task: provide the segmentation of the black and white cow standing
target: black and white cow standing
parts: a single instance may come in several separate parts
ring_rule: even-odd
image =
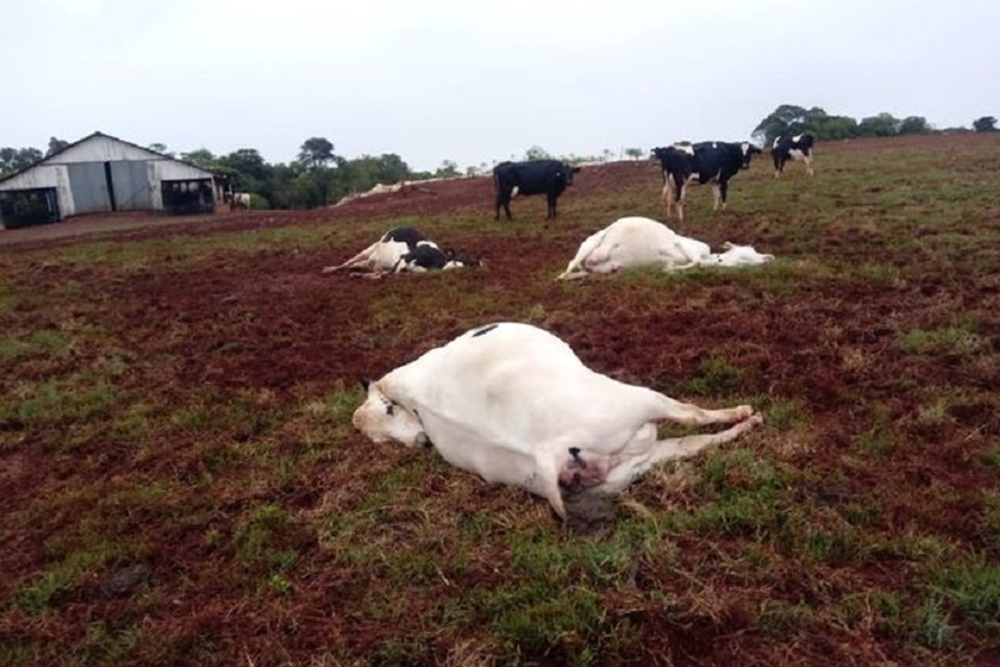
[[[753,155],[762,153],[761,149],[750,143],[704,142],[693,144],[681,142],[668,147],[659,147],[652,149],[653,157],[660,162],[664,180],[664,186],[661,196],[661,204],[666,208],[666,217],[670,219],[672,208],[676,205],[679,219],[683,221],[683,205],[687,187],[691,183],[699,184],[712,183],[714,199],[713,210],[726,209],[729,180],[742,169],[748,169]]]
[[[376,278],[389,273],[414,272],[423,272],[434,269],[447,270],[469,266],[478,266],[480,262],[464,255],[460,255],[449,249],[442,249],[416,229],[405,227],[393,229],[387,232],[376,242],[342,264],[323,268],[323,274],[344,271],[362,272]]]
[[[365,401],[353,414],[352,425],[376,443],[397,443],[408,447],[433,446],[449,464],[479,475],[489,482],[518,486],[547,499],[558,516],[567,518],[562,489],[585,489],[608,494],[622,490],[659,462],[693,456],[708,448],[730,442],[762,423],[762,417],[749,404],[720,409],[706,409],[676,400],[649,388],[624,383],[588,369],[565,342],[546,331],[524,323],[502,322],[476,328],[373,381],[364,381]],[[731,425],[720,432],[659,439],[656,424],[667,420],[690,426]]]
[[[775,179],[779,178],[787,161],[791,160],[804,162],[808,176],[814,176],[814,171],[812,167],[814,136],[810,134],[805,133],[789,137],[777,137],[774,141],[771,152],[775,168]]]
[[[538,160],[523,162],[501,162],[494,167],[493,173],[495,193],[495,220],[499,220],[499,213],[502,206],[508,220],[512,220],[510,205],[511,199],[519,195],[545,194],[547,199],[547,219],[555,218],[557,214],[557,200],[567,187],[573,183],[573,176],[580,171],[579,167],[572,167],[558,160]]]

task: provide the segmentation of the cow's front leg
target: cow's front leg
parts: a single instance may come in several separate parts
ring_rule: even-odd
[[[721,207],[723,211],[726,210],[727,203],[728,185],[728,180],[722,180],[719,184],[718,188],[719,194],[719,199],[721,203]]]

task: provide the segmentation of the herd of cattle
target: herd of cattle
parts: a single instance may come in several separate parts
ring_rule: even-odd
[[[492,482],[518,486],[547,499],[558,516],[567,518],[566,498],[585,492],[603,494],[618,492],[659,462],[691,456],[708,447],[732,441],[764,420],[750,405],[711,410],[675,400],[648,388],[626,384],[588,369],[566,343],[544,330],[523,323],[501,322],[476,328],[373,381],[362,380],[366,398],[353,415],[352,424],[375,443],[396,443],[411,447],[434,447],[447,462]],[[707,243],[681,235],[654,219],[625,216],[587,237],[558,280],[576,279],[645,265],[672,271],[701,266],[749,266],[773,261],[773,255],[759,253],[751,246],[725,245],[725,252],[713,253]],[[748,143],[686,142],[651,151],[662,168],[664,184],[661,200],[669,218],[674,206],[681,219],[686,185],[711,183],[715,192],[715,207],[725,207],[728,181],[762,150]],[[478,261],[439,246],[413,228],[397,228],[340,265],[326,267],[323,273],[346,272],[374,277],[410,271],[444,270],[479,265]],[[502,207],[510,220],[510,200],[518,195],[546,194],[549,218],[556,217],[556,202],[578,170],[556,160],[521,163],[503,162],[494,168],[495,219]],[[812,176],[813,137],[805,134],[776,140],[771,148],[777,179],[788,160],[802,161]],[[714,434],[658,439],[657,423],[665,419],[691,426],[730,424],[728,429]]]

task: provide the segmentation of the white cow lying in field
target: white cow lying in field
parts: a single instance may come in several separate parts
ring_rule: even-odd
[[[765,263],[774,259],[774,255],[763,255],[756,252],[752,246],[737,246],[726,242],[727,253],[712,254],[709,244],[678,234],[662,223],[646,217],[624,217],[588,237],[580,246],[576,255],[558,279],[562,280],[582,278],[594,274],[608,274],[627,268],[657,266],[666,271],[678,270],[700,266],[739,266]]]
[[[675,400],[647,388],[626,384],[587,369],[567,344],[546,331],[521,323],[498,323],[474,329],[373,381],[364,381],[368,397],[353,415],[352,424],[375,443],[396,442],[410,447],[433,445],[448,463],[481,476],[489,482],[519,486],[547,499],[560,517],[567,517],[560,488],[590,489],[608,493],[620,491],[653,466],[664,461],[694,455],[707,447],[731,441],[763,421],[748,404],[728,409],[708,410]],[[657,440],[657,421],[670,420],[686,425],[735,424],[723,432]]]
[[[346,271],[364,272],[371,277],[378,277],[390,273],[400,273],[404,271],[422,272],[434,269],[447,270],[469,266],[477,266],[481,263],[449,249],[443,250],[416,229],[404,227],[393,229],[387,232],[376,242],[342,264],[323,268],[323,273]]]

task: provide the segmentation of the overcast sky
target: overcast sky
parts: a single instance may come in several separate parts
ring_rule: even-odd
[[[204,147],[219,155],[244,147],[257,148],[269,163],[293,160],[303,140],[316,135],[330,139],[341,156],[395,152],[416,169],[434,169],[446,158],[463,167],[517,156],[535,144],[556,155],[594,155],[606,148],[650,147],[678,140],[743,140],[778,104],[789,103],[859,118],[885,111],[897,116],[920,115],[937,127],[966,126],[982,115],[1000,116],[1000,3],[996,0],[670,0],[598,2],[547,0],[1,0],[3,77],[0,81],[0,146],[46,148],[50,135],[73,141],[97,130],[143,145],[159,142],[178,152]]]

